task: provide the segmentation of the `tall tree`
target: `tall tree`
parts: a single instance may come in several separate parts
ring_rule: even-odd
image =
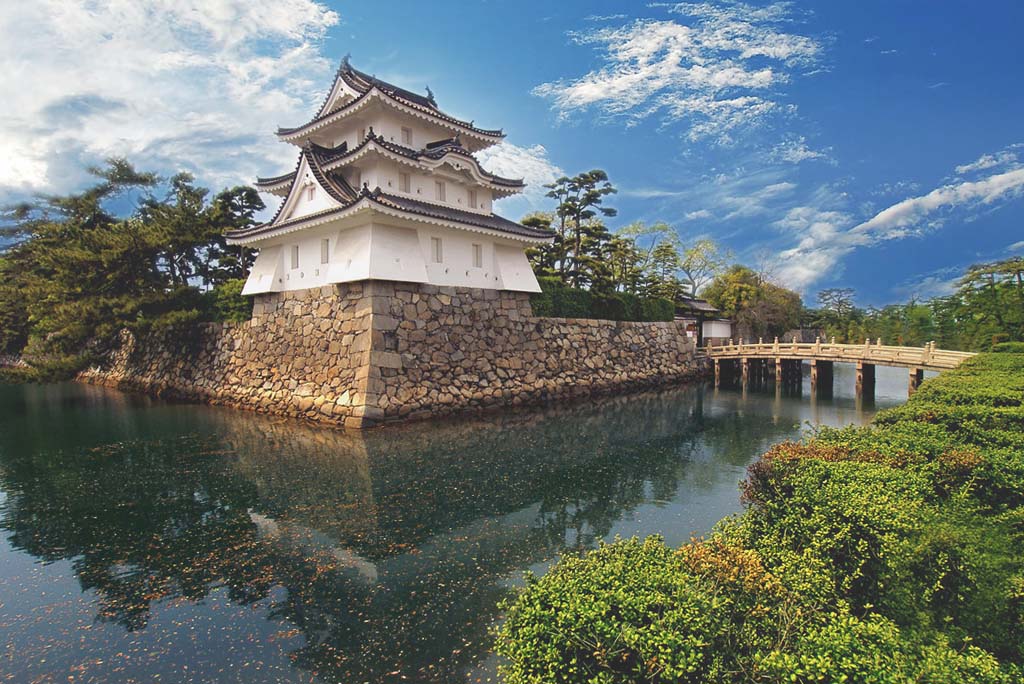
[[[613,217],[618,213],[614,208],[603,206],[604,197],[617,192],[609,180],[606,172],[599,168],[570,177],[564,176],[545,186],[548,190],[547,196],[559,202],[554,213],[557,219],[556,231],[565,248],[565,254],[557,265],[559,275],[574,288],[583,285],[588,277],[587,267],[592,264],[593,252],[587,253],[586,248],[588,239],[592,245],[604,224],[592,220],[598,217]]]
[[[150,194],[161,182],[154,174],[137,172],[126,160],[112,159],[105,167],[92,170],[98,181],[81,192],[65,196],[44,197],[7,213],[6,233],[17,236],[17,242],[4,253],[0,269],[5,277],[0,292],[0,340],[8,353],[27,344],[29,355],[37,359],[74,360],[88,349],[112,339],[122,328],[141,325],[172,314],[198,317],[210,305],[203,300],[198,286],[214,287],[242,275],[243,262],[239,249],[227,246],[222,233],[226,228],[249,225],[262,204],[254,190],[241,188],[225,191],[209,202],[209,191],[194,184],[192,177],[182,173],[168,180],[166,194],[160,199]],[[135,209],[121,216],[110,209],[135,203]]]
[[[710,303],[735,322],[738,334],[747,338],[781,336],[787,331],[798,326],[803,306],[799,294],[764,280],[751,269],[740,265],[735,265],[716,278],[705,288],[704,294]]]
[[[691,295],[696,296],[716,277],[724,272],[732,258],[731,252],[723,248],[710,238],[704,238],[698,240],[683,250],[680,268],[688,282]]]

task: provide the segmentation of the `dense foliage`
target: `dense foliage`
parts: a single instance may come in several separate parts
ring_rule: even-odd
[[[616,210],[603,202],[617,192],[604,170],[596,169],[571,177],[563,177],[546,186],[547,196],[558,203],[551,212],[537,212],[523,218],[522,224],[554,231],[554,242],[533,247],[527,252],[537,276],[559,279],[568,287],[602,295],[621,294],[650,299],[657,298],[677,302],[698,292],[725,269],[732,256],[710,239],[700,239],[684,247],[676,230],[664,222],[649,224],[634,222],[612,234],[602,220],[617,214]]]
[[[543,276],[538,279],[543,292],[531,295],[531,305],[535,315],[545,317],[580,318],[625,321],[672,321],[675,315],[675,307],[672,301],[664,298],[642,297],[629,293],[611,292],[596,292],[566,286],[558,277]]]
[[[737,329],[737,337],[755,338],[781,336],[787,331],[798,326],[803,306],[800,295],[773,283],[751,269],[740,265],[734,265],[713,280],[703,292],[708,301],[734,322]]]
[[[882,339],[893,344],[917,346],[934,340],[940,348],[984,351],[1001,342],[1008,341],[1024,342],[1024,258],[1018,257],[970,267],[959,280],[955,289],[950,295],[923,302],[913,300],[904,304],[889,305],[880,309],[857,307],[853,290],[846,288],[824,290],[818,294],[818,308],[805,313],[804,324],[823,330],[825,335],[844,342],[860,343],[865,339]]]
[[[122,330],[202,320],[238,320],[246,315],[250,303],[239,294],[248,254],[227,245],[223,236],[228,229],[250,225],[263,205],[254,189],[240,186],[210,197],[209,191],[195,185],[189,174],[178,174],[165,182],[152,174],[139,172],[123,160],[114,159],[105,168],[92,170],[99,182],[80,193],[67,196],[50,196],[8,210],[2,231],[15,242],[0,258],[0,354],[20,354],[39,370],[65,374],[73,371]],[[114,209],[127,206],[124,216]]]
[[[508,684],[535,682],[617,683],[648,682],[844,682],[848,683],[967,682],[1007,684],[1024,676],[1024,355],[1010,347],[1000,353],[981,355],[925,384],[906,405],[881,413],[871,427],[817,430],[800,443],[778,444],[751,467],[743,491],[746,513],[722,522],[710,538],[670,550],[658,539],[620,541],[584,555],[565,557],[542,578],[529,577],[526,588],[507,604],[508,616],[498,635],[498,650],[507,660],[503,673]]]

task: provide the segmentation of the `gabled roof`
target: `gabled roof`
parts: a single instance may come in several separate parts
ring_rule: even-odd
[[[339,174],[326,173],[323,169],[324,159],[329,159],[333,151],[307,141],[300,154],[295,169],[291,174],[286,174],[292,187],[297,180],[297,175],[302,166],[303,160],[307,162],[310,172],[323,189],[334,199],[344,207],[354,202],[358,197],[358,192]],[[272,219],[266,224],[261,224],[261,226],[274,227],[288,203],[286,196],[280,204]],[[286,177],[279,175],[278,179]],[[256,226],[252,228],[261,228]]]
[[[482,214],[390,194],[378,188],[368,196],[379,204],[419,215],[457,223],[462,223],[525,237],[542,239],[553,237],[552,232],[523,225],[494,214]]]
[[[472,121],[466,122],[443,112],[437,108],[433,95],[429,90],[426,96],[417,94],[381,80],[352,68],[346,55],[336,75],[335,82],[318,112],[311,121],[297,127],[278,127],[277,136],[286,139],[294,137],[329,121],[342,118],[346,112],[357,109],[365,104],[368,98],[376,94],[398,105],[407,107],[418,114],[462,129],[466,132],[479,137],[492,139],[496,142],[504,137],[504,133],[499,130],[477,128]],[[341,82],[360,95],[351,101],[332,109]]]
[[[374,146],[411,162],[426,160],[433,162],[439,162],[452,153],[466,160],[474,168],[480,180],[493,185],[509,193],[514,193],[526,186],[523,180],[505,178],[486,171],[473,154],[462,146],[457,137],[429,143],[424,150],[417,150],[386,140],[383,136],[375,134],[371,126],[366,138],[358,145],[349,150],[346,142],[335,148],[327,148],[308,141],[304,147],[316,151],[325,172],[339,168],[351,159],[359,157]],[[279,193],[282,189],[287,190],[297,171],[286,174],[268,179],[258,178],[256,185],[260,190]]]
[[[379,187],[372,191],[365,187],[356,192],[336,174],[324,173],[319,167],[316,152],[304,150],[304,154],[315,177],[342,205],[278,222],[278,218],[287,202],[283,201],[273,219],[267,223],[242,229],[227,232],[225,236],[232,240],[252,239],[266,233],[276,232],[282,229],[341,216],[356,208],[364,202],[368,208],[378,208],[400,216],[419,217],[480,228],[534,241],[548,240],[554,236],[553,232],[525,226],[493,214],[482,214],[384,193]]]
[[[696,313],[719,313],[720,310],[709,304],[706,300],[697,298],[683,297],[676,306],[681,309]]]

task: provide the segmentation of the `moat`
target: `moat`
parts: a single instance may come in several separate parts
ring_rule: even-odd
[[[497,604],[529,569],[541,573],[558,555],[620,536],[660,534],[673,546],[708,532],[719,519],[740,510],[738,486],[747,466],[773,442],[798,437],[810,424],[859,424],[906,398],[906,371],[879,368],[875,402],[855,400],[851,367],[837,366],[834,397],[786,396],[769,388],[745,391],[695,386],[594,402],[349,433],[227,409],[165,403],[84,385],[0,386],[0,613],[2,682],[443,682],[496,681],[490,631],[501,616]]]

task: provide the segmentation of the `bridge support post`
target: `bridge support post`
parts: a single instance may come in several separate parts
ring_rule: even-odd
[[[913,395],[924,379],[924,370],[920,368],[910,368],[909,372],[908,395]]]
[[[721,381],[721,369],[720,360],[716,358],[713,362],[714,370],[714,386],[716,389],[720,387]]]
[[[856,396],[860,397],[864,396],[873,397],[875,390],[875,365],[862,361],[858,361],[856,365]]]
[[[749,379],[750,373],[750,359],[746,357],[741,358],[741,383],[744,389],[748,386]]]
[[[831,397],[833,390],[833,384],[834,366],[833,362],[816,359],[811,359],[811,387],[812,393],[821,392],[824,397]]]

